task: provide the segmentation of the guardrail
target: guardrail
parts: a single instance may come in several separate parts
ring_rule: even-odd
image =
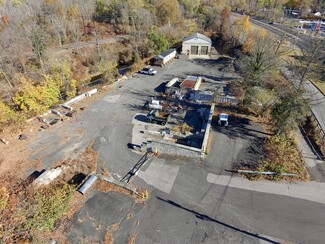
[[[311,111],[311,118],[313,118],[313,122],[316,122],[316,124],[318,128],[321,135],[321,139],[324,140],[325,140],[325,132],[321,125],[320,124],[320,123],[317,118],[315,114],[314,114],[312,110]]]

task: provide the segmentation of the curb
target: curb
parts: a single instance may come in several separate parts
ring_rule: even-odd
[[[314,83],[314,82],[309,79],[305,79],[307,80],[320,92],[324,97],[325,95],[325,93],[318,88]]]

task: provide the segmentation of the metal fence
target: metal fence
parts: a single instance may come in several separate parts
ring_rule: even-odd
[[[314,111],[311,111],[311,115],[312,121],[316,123],[317,127],[319,130],[320,136],[322,140],[325,140],[325,134],[324,130],[321,125],[316,116],[313,112]]]

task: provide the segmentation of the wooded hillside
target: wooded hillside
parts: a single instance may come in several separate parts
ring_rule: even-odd
[[[0,100],[0,129],[10,123],[22,121],[29,117],[47,110],[50,106],[75,95],[82,90],[91,77],[97,75],[102,75],[107,83],[114,81],[118,75],[116,67],[134,64],[180,42],[184,35],[196,32],[208,32],[213,35],[217,33],[226,41],[231,39],[235,35],[238,39],[244,29],[238,28],[243,24],[239,23],[234,30],[229,21],[230,9],[255,12],[264,7],[280,12],[284,1],[231,0],[162,0],[158,1],[148,0],[95,0],[91,1],[79,0],[0,0]],[[308,6],[320,4],[320,1],[310,1]]]

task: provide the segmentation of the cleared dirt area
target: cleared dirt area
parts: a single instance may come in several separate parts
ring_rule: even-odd
[[[60,116],[50,113],[44,116],[37,116],[17,126],[10,126],[0,133],[0,138],[2,138],[9,142],[8,146],[0,141],[0,175],[13,174],[18,178],[24,178],[32,170],[39,170],[43,169],[42,158],[31,159],[30,155],[36,155],[41,152],[47,150],[47,144],[40,145],[31,149],[30,145],[35,141],[37,137],[41,137],[55,131],[59,134],[61,134],[61,141],[55,143],[63,144],[68,140],[70,136],[64,128],[74,123],[87,108],[92,103],[101,97],[106,92],[114,89],[114,86],[101,87],[100,91],[92,96],[82,100],[72,105],[73,109],[73,115],[72,117],[64,115]],[[50,124],[43,123],[39,118],[44,118],[50,121],[56,120],[56,123]],[[76,129],[75,133],[81,136],[84,136],[84,130],[80,129]],[[59,165],[58,161],[53,165]]]

